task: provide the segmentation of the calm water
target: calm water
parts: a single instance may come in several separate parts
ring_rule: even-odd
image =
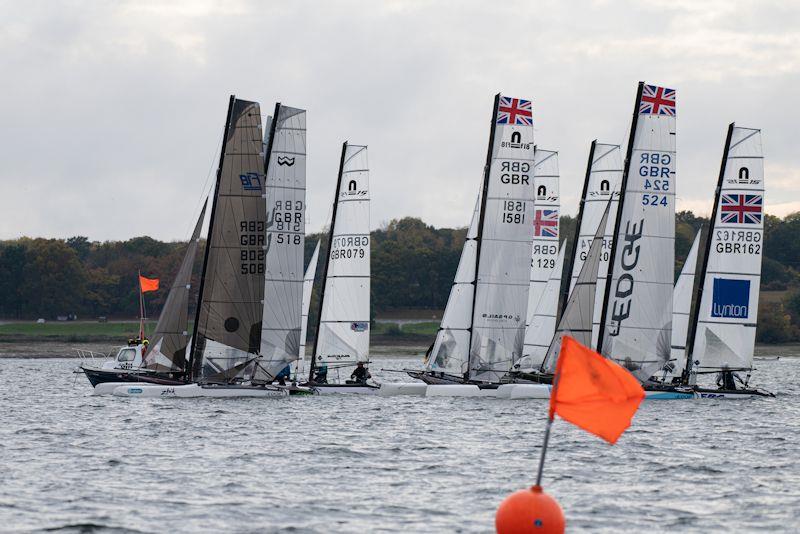
[[[91,396],[87,380],[70,375],[75,360],[0,360],[0,530],[126,531],[141,532],[191,531],[282,532],[491,532],[495,508],[505,494],[532,484],[545,420],[544,401],[399,397],[295,397],[284,399],[128,399]],[[672,531],[798,531],[800,516],[800,359],[759,362],[755,383],[780,393],[777,398],[745,401],[657,401],[643,404],[631,428],[614,447],[557,420],[545,472],[545,488],[563,504],[569,531],[641,532]],[[386,359],[373,363],[373,375],[378,369],[419,365],[419,359]],[[400,375],[384,373],[385,380],[402,380]],[[777,354],[779,349],[763,349],[761,354]]]

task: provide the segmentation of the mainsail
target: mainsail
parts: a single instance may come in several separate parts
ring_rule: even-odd
[[[313,378],[314,368],[322,364],[351,365],[369,360],[370,290],[370,199],[369,195],[367,147],[345,142],[343,146],[337,185],[320,301],[319,321],[309,378]]]
[[[301,324],[304,270],[306,177],[306,111],[277,104],[266,156],[266,190],[265,195],[267,207],[264,288],[264,302],[258,371],[254,378],[270,382],[285,366],[298,359],[301,342]]]
[[[300,344],[298,355],[300,361],[305,359],[308,319],[314,282],[317,268],[321,240],[318,240],[308,266],[305,272],[303,283],[302,310]]]
[[[519,371],[527,371],[537,369],[541,366],[555,333],[560,292],[562,283],[562,275],[565,251],[564,243],[562,244],[554,265],[549,274],[549,278],[534,312],[532,320],[526,329],[523,353],[523,357],[520,361]]]
[[[559,252],[559,218],[560,212],[558,152],[546,150],[535,147],[534,160],[534,180],[535,200],[533,224],[533,239],[528,302],[528,311],[526,319],[526,329],[529,330],[541,298],[557,260]]]
[[[469,345],[470,349],[469,365],[470,379],[496,382],[510,370],[512,363],[522,352],[527,312],[534,216],[533,164],[534,160],[532,107],[530,101],[498,95],[495,98],[491,133],[486,165],[477,238],[477,251],[475,287]]]
[[[690,369],[696,372],[712,372],[716,370],[752,370],[760,286],[764,218],[763,214],[764,180],[763,154],[760,130],[740,127],[731,124],[728,131],[704,259],[695,315],[695,330],[689,345]]]
[[[562,311],[582,269],[583,263],[587,257],[600,220],[610,200],[609,217],[610,224],[604,229],[603,242],[598,270],[597,291],[593,321],[591,347],[596,348],[611,247],[613,238],[613,223],[616,219],[616,214],[623,168],[622,157],[619,145],[599,143],[595,140],[591,145],[577,223],[577,237],[572,243],[571,267],[566,270],[571,276],[569,284],[565,284],[561,300]]]
[[[147,352],[144,357],[143,366],[149,370],[172,372],[186,370],[186,349],[189,338],[188,329],[188,311],[189,295],[191,288],[191,276],[200,239],[200,234],[205,216],[207,201],[203,206],[186,251],[161,312]]]
[[[647,381],[670,357],[672,302],[674,276],[675,186],[675,134],[676,94],[675,90],[639,83],[621,187],[621,196],[617,214],[611,253],[610,266],[604,298],[599,338],[603,354],[628,369],[641,381]]]
[[[691,247],[674,288],[672,318],[671,353],[670,359],[664,367],[664,380],[669,381],[672,376],[680,376],[686,366],[686,346],[697,262],[699,244],[701,232],[698,232]]]
[[[426,362],[426,371],[441,372],[461,376],[468,372],[469,356],[469,343],[474,295],[475,270],[477,258],[477,245],[478,225],[482,203],[479,191],[451,290],[437,335]]]
[[[265,177],[262,144],[260,110],[257,103],[237,99],[231,95],[211,212],[207,245],[200,286],[197,312],[192,342],[192,377],[201,382],[228,382],[248,365],[260,348],[265,267],[264,256],[266,229],[266,207],[263,197]]]
[[[585,346],[589,346],[592,334],[593,312],[597,295],[598,270],[604,248],[602,237],[606,229],[612,204],[611,199],[609,199],[599,221],[586,258],[583,262],[581,270],[559,321],[557,330],[551,341],[541,366],[541,371],[550,374],[554,373],[563,335],[569,335]]]

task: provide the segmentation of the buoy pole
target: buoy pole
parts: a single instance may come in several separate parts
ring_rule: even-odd
[[[543,442],[539,463],[537,476],[535,485],[540,487],[541,485],[544,463],[549,440],[550,432],[553,420],[550,416],[547,421]]]

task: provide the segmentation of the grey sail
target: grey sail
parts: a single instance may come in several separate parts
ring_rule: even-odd
[[[593,321],[598,275],[604,245],[603,241],[612,201],[608,201],[591,243],[588,254],[581,268],[580,274],[575,282],[564,310],[554,337],[548,349],[542,365],[542,370],[550,374],[554,373],[563,335],[569,335],[585,346],[591,347]]]
[[[306,179],[306,111],[277,104],[274,122],[268,145],[266,176],[266,203],[267,209],[265,274],[264,279],[264,306],[259,361],[254,379],[270,382],[285,367],[298,358],[301,341],[301,325],[304,267]]]
[[[148,351],[145,355],[143,367],[156,371],[177,372],[186,371],[186,350],[189,338],[188,331],[188,305],[191,286],[191,275],[198,247],[207,205],[207,201],[203,207],[187,247],[186,252],[170,289],[151,340]]]
[[[260,349],[264,286],[266,233],[266,204],[263,198],[265,181],[260,112],[258,103],[231,98],[225,132],[210,223],[193,343],[193,378],[200,382],[228,382],[244,370]]]

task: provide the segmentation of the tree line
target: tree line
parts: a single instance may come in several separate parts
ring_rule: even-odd
[[[148,316],[157,318],[187,244],[179,242],[163,242],[144,236],[122,241],[95,242],[78,235],[67,239],[23,238],[0,242],[0,317],[10,319],[52,318],[73,313],[84,320],[97,317],[134,318],[138,313],[137,273],[161,279],[161,290],[146,295]],[[395,309],[444,309],[466,236],[466,228],[436,228],[417,218],[407,217],[392,221],[371,233],[372,299],[373,314]],[[800,339],[800,217],[799,213],[782,218],[766,216],[765,221],[762,287],[758,337],[764,342],[783,342]],[[684,210],[676,215],[676,278],[698,230],[709,221]],[[576,224],[574,217],[564,216],[560,220],[562,241],[566,238],[566,252],[569,257]],[[321,238],[321,258],[326,256],[327,241],[322,234],[310,234],[305,240],[306,263]],[[203,251],[202,242],[194,268],[193,286],[198,287]],[[312,325],[316,312],[316,289],[312,302]],[[321,274],[321,261],[317,275]]]

